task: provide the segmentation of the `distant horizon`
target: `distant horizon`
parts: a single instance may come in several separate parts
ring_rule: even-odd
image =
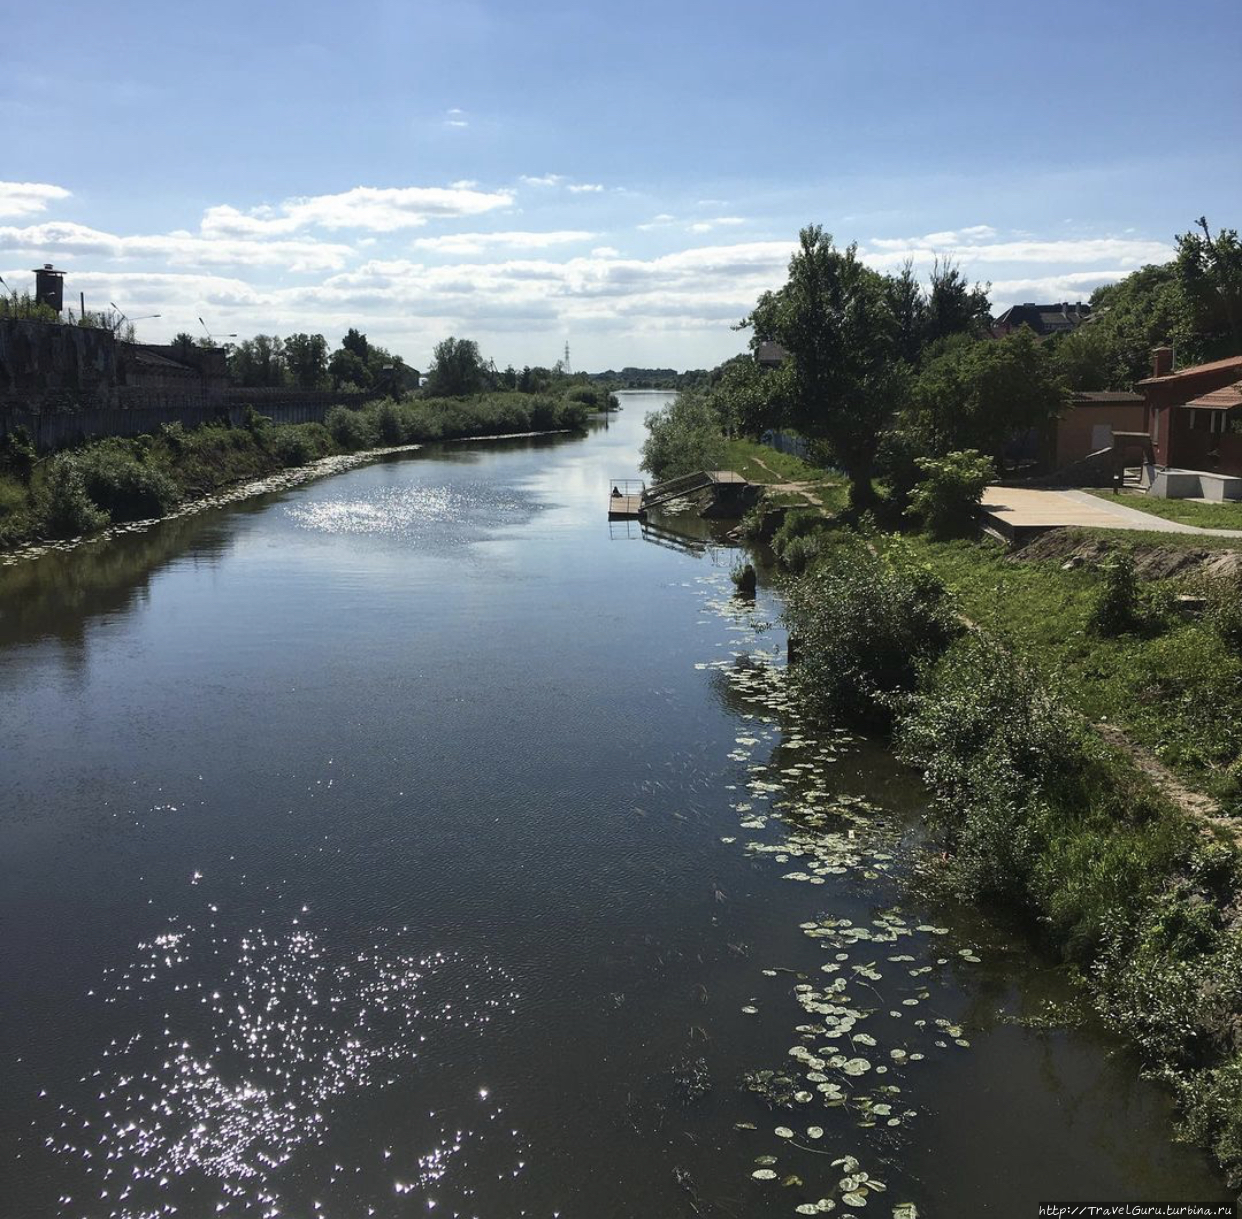
[[[67,273],[67,298],[98,309],[113,301],[137,323],[147,342],[208,327],[215,333],[322,333],[334,346],[350,326],[422,369],[441,338],[471,337],[496,364],[553,364],[569,340],[575,365],[656,367],[709,368],[746,348],[734,329],[762,291],[780,286],[800,228],[815,222],[882,272],[911,260],[924,277],[936,257],[954,259],[971,282],[989,283],[993,313],[1020,302],[1087,301],[1093,289],[1174,255],[1174,238],[1205,214],[1215,229],[1242,225],[1242,159],[1221,154],[1242,142],[1236,49],[1242,18],[1226,0],[1191,0],[1174,22],[1155,0],[1044,9],[1038,21],[971,1],[944,10],[904,0],[880,7],[785,0],[761,16],[737,3],[633,4],[626,14],[533,1],[517,12],[490,0],[405,6],[366,0],[347,14],[322,0],[263,7],[222,0],[211,16],[137,0],[116,12],[73,1],[14,13],[0,55],[5,154],[0,185],[0,275],[18,291],[33,284],[31,268],[50,261]]]

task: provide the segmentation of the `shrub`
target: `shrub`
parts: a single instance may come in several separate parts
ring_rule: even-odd
[[[69,538],[96,531],[108,524],[108,514],[97,507],[87,493],[84,474],[75,457],[68,454],[62,454],[53,459],[36,502],[36,513],[41,532],[46,536],[54,538]]]
[[[668,480],[701,470],[719,468],[724,460],[725,444],[717,416],[703,395],[691,392],[681,392],[668,406],[647,415],[645,421],[649,434],[642,447],[641,468],[648,471],[658,480]]]
[[[180,489],[168,473],[139,459],[135,454],[145,454],[145,447],[135,442],[113,438],[89,447],[75,458],[83,477],[86,492],[95,504],[106,511],[113,521],[127,521],[159,517],[171,510],[180,498]]]
[[[392,400],[388,399],[381,402],[375,410],[375,426],[380,440],[384,445],[393,446],[403,444],[405,437],[405,431],[400,411]]]
[[[945,587],[928,570],[911,562],[901,548],[893,544],[885,554],[877,554],[860,539],[845,535],[824,555],[822,561],[791,589],[785,616],[791,635],[798,639],[805,658],[793,672],[797,686],[813,710],[827,716],[866,721],[890,719],[902,696],[913,692],[920,669],[938,657],[959,630]]]
[[[1116,636],[1135,629],[1141,622],[1138,587],[1133,561],[1127,553],[1113,553],[1103,564],[1104,583],[1097,594],[1089,612],[1088,625],[1095,633],[1106,636]]]
[[[277,425],[271,429],[267,439],[267,447],[272,456],[284,466],[296,467],[305,465],[330,451],[332,438],[322,425],[312,423],[299,425]]]
[[[984,489],[996,477],[992,460],[973,449],[947,453],[944,457],[917,457],[914,462],[923,475],[910,493],[907,514],[921,520],[925,529],[936,538],[960,537],[974,528]]]
[[[325,417],[324,423],[334,440],[341,448],[352,451],[374,447],[378,441],[378,433],[367,412],[339,405],[331,407]]]
[[[20,424],[0,438],[0,468],[11,474],[28,487],[30,483],[37,458],[37,454],[29,431]]]

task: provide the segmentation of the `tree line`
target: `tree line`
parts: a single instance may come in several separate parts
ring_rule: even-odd
[[[1201,218],[1200,230],[1177,236],[1177,258],[1162,266],[1149,266],[1092,294],[1092,318],[1071,333],[1042,340],[1025,326],[1001,339],[992,338],[989,285],[970,284],[953,263],[937,261],[925,285],[908,262],[897,275],[879,273],[861,262],[855,243],[840,249],[820,225],[803,229],[783,287],[763,294],[740,325],[752,331],[751,351],[714,369],[702,391],[682,393],[672,407],[653,415],[645,464],[655,472],[679,446],[701,447],[722,432],[756,437],[769,428],[794,428],[811,443],[819,458],[846,473],[855,510],[876,504],[875,479],[880,476],[901,496],[919,479],[919,461],[974,449],[1001,462],[1007,443],[1030,431],[1047,435],[1075,391],[1129,388],[1148,373],[1151,347],[1175,343],[1181,365],[1242,352],[1242,245],[1233,229],[1214,236]],[[764,342],[777,342],[787,355],[776,367],[761,367],[754,356]]]

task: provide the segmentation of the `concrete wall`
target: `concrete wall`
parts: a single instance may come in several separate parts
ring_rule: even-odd
[[[1,319],[0,324],[0,410],[9,405],[28,410],[71,410],[86,406],[112,405],[112,392],[118,380],[117,343],[109,331],[19,319]]]

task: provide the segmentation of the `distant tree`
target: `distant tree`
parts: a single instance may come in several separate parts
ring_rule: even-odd
[[[317,334],[295,333],[284,339],[284,355],[291,379],[298,388],[311,390],[321,388],[326,384],[328,376],[328,346],[324,336]]]
[[[791,260],[786,286],[762,296],[746,322],[754,328],[756,338],[777,340],[791,355],[784,369],[788,421],[811,440],[819,440],[849,477],[851,503],[857,507],[869,507],[875,500],[872,476],[879,439],[904,395],[907,371],[897,352],[896,327],[884,278],[858,261],[856,244],[839,251],[820,225],[802,229],[799,248]]]
[[[1175,264],[1192,326],[1212,349],[1212,354],[1221,355],[1242,353],[1242,244],[1235,230],[1221,229],[1213,239],[1205,216],[1196,222],[1203,236],[1193,231],[1177,236],[1178,255]]]
[[[702,391],[681,391],[671,404],[657,411],[648,413],[645,419],[648,436],[643,445],[640,466],[662,481],[703,470],[718,469],[724,459],[725,444],[720,420]]]
[[[342,349],[353,353],[363,361],[367,361],[370,351],[370,347],[366,335],[361,333],[355,328],[350,328],[342,340],[341,345]]]
[[[962,336],[943,353],[929,361],[913,384],[904,419],[909,431],[920,438],[925,453],[940,456],[954,451],[974,449],[999,457],[1009,439],[1033,429],[1045,434],[1064,409],[1068,398],[1051,354],[1028,328],[1024,327],[1000,340],[971,340]]]
[[[427,377],[426,389],[429,396],[438,397],[459,397],[481,392],[488,386],[486,369],[476,341],[451,337],[437,344],[434,350],[433,365]]]
[[[917,365],[927,340],[928,322],[928,304],[923,287],[914,273],[912,260],[907,259],[898,275],[887,277],[885,287],[888,304],[894,320],[894,338],[897,354],[910,365]]]
[[[328,364],[328,372],[334,389],[342,389],[365,390],[371,388],[371,374],[366,361],[355,352],[342,346],[333,353]]]
[[[731,358],[711,373],[706,397],[719,418],[726,433],[758,438],[767,428],[778,426],[785,411],[784,394],[784,377],[779,370],[767,370],[758,366],[750,352]]]
[[[957,334],[967,334],[981,338],[987,331],[990,318],[989,286],[969,285],[956,264],[947,259],[942,263],[938,257],[933,264],[926,306],[926,342],[930,344]]]
[[[1090,388],[1126,389],[1150,374],[1152,347],[1170,345],[1177,349],[1180,364],[1191,364],[1205,358],[1205,345],[1196,331],[1175,264],[1147,265],[1116,283],[1099,288],[1091,295],[1092,317],[1083,327],[1100,333],[1099,343],[1109,347],[1109,370],[1105,384]]]
[[[279,387],[287,384],[287,374],[284,357],[284,346],[280,337],[261,334],[228,348],[228,359],[230,374],[236,384],[249,387]]]

